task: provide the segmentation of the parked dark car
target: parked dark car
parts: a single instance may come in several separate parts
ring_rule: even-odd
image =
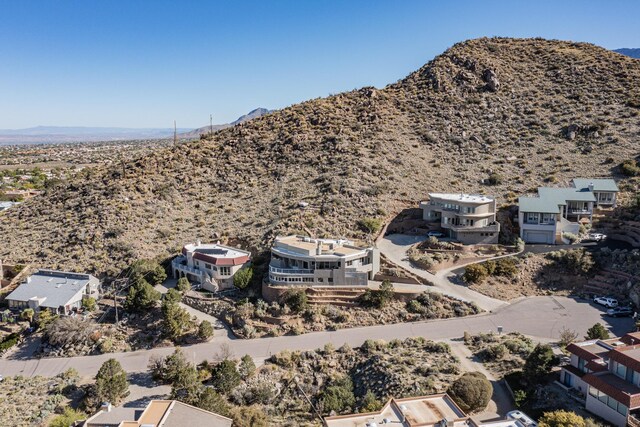
[[[630,307],[616,307],[607,310],[607,315],[613,317],[630,317],[634,315],[634,310]]]

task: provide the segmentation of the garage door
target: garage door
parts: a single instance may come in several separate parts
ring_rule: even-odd
[[[524,238],[525,242],[530,243],[544,243],[553,244],[553,234],[548,232],[530,231],[525,231]]]

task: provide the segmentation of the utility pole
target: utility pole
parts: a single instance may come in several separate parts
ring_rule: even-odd
[[[118,315],[118,308],[117,297],[120,290],[125,288],[128,284],[129,280],[128,278],[122,278],[120,279],[115,279],[113,283],[114,285],[114,296],[115,318],[115,323],[117,324],[119,320]]]
[[[174,145],[176,145],[177,141],[177,135],[176,120],[174,120]]]
[[[210,135],[213,135],[212,118],[212,114],[210,114]]]

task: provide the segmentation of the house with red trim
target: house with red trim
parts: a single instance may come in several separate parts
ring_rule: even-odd
[[[185,245],[182,250],[182,254],[174,259],[171,264],[174,278],[185,277],[203,289],[213,292],[233,288],[233,276],[241,269],[249,266],[251,256],[250,252],[216,243],[212,244],[204,244],[199,241],[192,244]]]
[[[586,409],[608,421],[615,426],[623,427],[625,426],[640,427],[640,331],[619,337],[603,340],[593,340],[571,344],[566,348],[570,355],[570,364],[563,367],[561,371],[561,383],[584,399]]]

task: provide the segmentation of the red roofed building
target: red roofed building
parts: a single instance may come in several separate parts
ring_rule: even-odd
[[[615,426],[625,426],[640,427],[640,333],[629,333],[623,337],[604,340],[594,340],[571,344],[566,348],[571,355],[571,363],[561,369],[561,382],[566,386],[577,391],[584,396],[586,409],[608,421]]]
[[[175,258],[172,262],[172,267],[174,278],[186,277],[191,281],[197,283],[201,288],[215,292],[233,287],[233,276],[241,269],[250,265],[250,252],[218,244],[206,244],[198,243],[185,245],[182,250],[182,255]]]

